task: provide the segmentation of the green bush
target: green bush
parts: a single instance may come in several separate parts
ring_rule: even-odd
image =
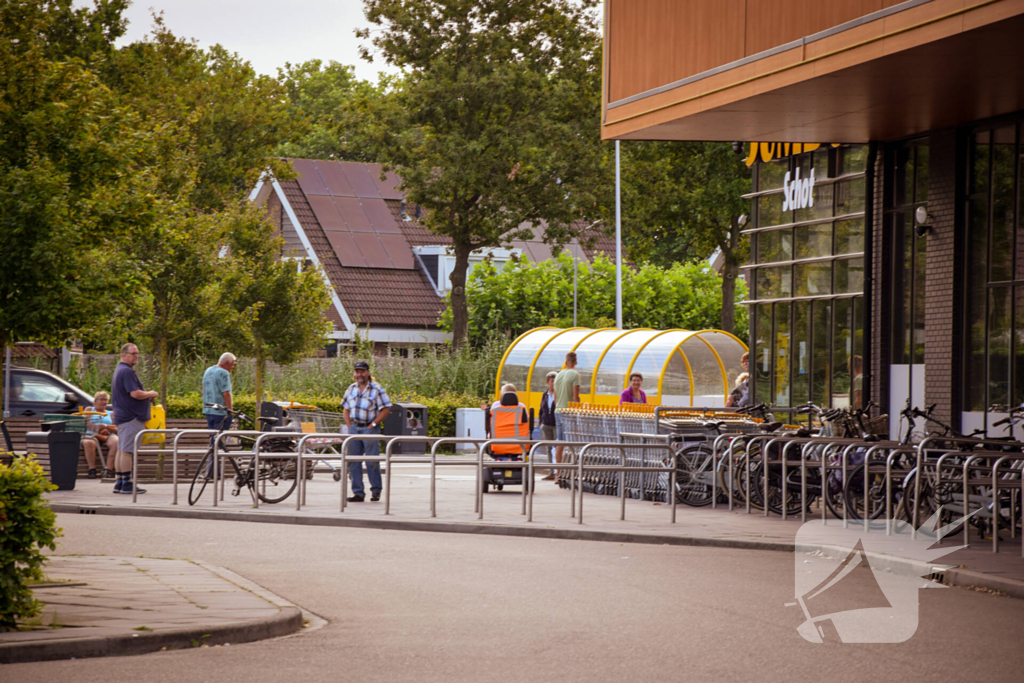
[[[397,393],[389,391],[389,395],[393,401],[421,403],[428,407],[428,436],[455,437],[456,409],[462,407],[478,407],[486,400],[474,395],[447,392],[431,397],[414,392],[402,391]],[[202,397],[198,392],[189,395],[169,397],[164,403],[168,419],[195,418],[202,418]],[[279,398],[316,406],[322,410],[333,412],[340,412],[341,396],[288,395]],[[251,417],[255,417],[255,397],[251,394],[234,396],[234,407]]]
[[[42,605],[32,597],[28,582],[43,579],[42,566],[46,560],[41,549],[55,550],[55,541],[62,532],[56,525],[56,516],[43,499],[44,492],[57,488],[46,480],[42,467],[31,456],[15,458],[10,466],[0,464],[0,630],[15,630],[19,619],[31,618],[39,613]]]
[[[470,275],[466,289],[470,326],[470,340],[474,346],[482,348],[495,339],[512,338],[532,328],[549,325],[564,328],[573,326],[573,291],[574,269],[572,256],[564,250],[558,258],[540,262],[518,261],[499,266],[488,260],[475,266]],[[666,268],[648,264],[622,270],[623,326],[627,329],[646,327],[659,330],[678,328],[691,330],[716,329],[721,326],[722,284],[719,275],[704,263],[678,263]],[[595,328],[615,325],[615,266],[606,258],[599,255],[592,264],[580,263],[578,270],[578,290],[577,322],[578,326]],[[745,340],[748,330],[748,313],[745,306],[736,306],[736,335]],[[747,286],[741,280],[736,283],[736,302],[746,299]],[[450,330],[452,315],[450,301],[441,319],[443,328]]]

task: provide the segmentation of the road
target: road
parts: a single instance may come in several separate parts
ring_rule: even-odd
[[[768,681],[961,680],[1019,681],[1024,670],[1024,601],[960,588],[920,591],[920,628],[908,642],[888,645],[811,644],[795,631],[804,618],[799,608],[783,606],[793,600],[794,556],[779,552],[317,527],[198,520],[60,515],[65,535],[57,552],[194,559],[226,567],[328,620],[325,627],[285,638],[257,643],[129,657],[15,665],[0,668],[0,682],[100,681],[286,683],[358,681],[534,681],[720,680]]]

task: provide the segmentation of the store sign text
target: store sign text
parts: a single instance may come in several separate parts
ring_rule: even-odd
[[[815,181],[815,170],[811,169],[809,177],[801,179],[800,174],[800,168],[796,168],[795,178],[791,179],[791,173],[787,171],[784,177],[783,189],[784,200],[782,210],[783,212],[795,209],[803,209],[814,206],[813,192]]]

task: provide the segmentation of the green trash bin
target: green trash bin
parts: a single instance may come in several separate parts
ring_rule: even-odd
[[[26,451],[36,455],[40,463],[49,474],[51,482],[57,486],[59,490],[73,490],[76,484],[81,436],[80,431],[63,431],[64,424],[54,421],[43,424],[51,428],[47,431],[29,432],[26,436]]]

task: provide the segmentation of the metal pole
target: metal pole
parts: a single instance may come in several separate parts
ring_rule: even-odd
[[[3,410],[2,417],[7,418],[11,417],[9,404],[10,398],[10,378],[11,356],[10,346],[5,346],[5,362],[4,385],[4,395]]]
[[[578,294],[578,237],[574,248],[574,284],[573,293],[574,297],[573,302],[573,327],[577,326]]]
[[[621,245],[621,186],[620,151],[620,140],[615,141],[615,185],[616,207],[616,325],[618,329],[623,329],[622,304],[622,275],[621,266],[622,262]]]

